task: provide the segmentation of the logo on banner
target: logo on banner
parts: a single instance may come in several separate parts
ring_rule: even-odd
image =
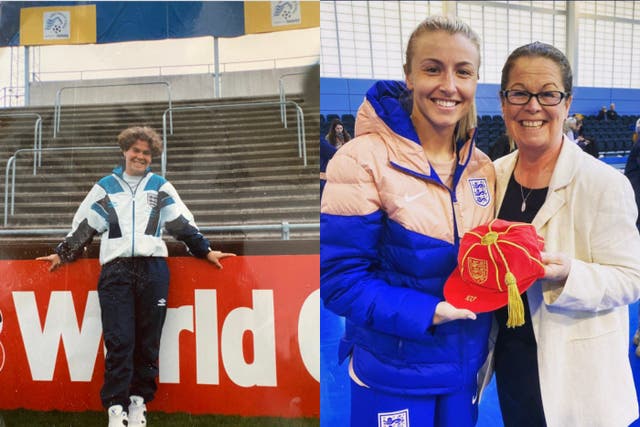
[[[491,199],[487,181],[485,178],[472,178],[468,180],[470,185],[473,197],[476,203],[480,206],[485,207],[489,205]]]
[[[66,11],[57,11],[53,12],[43,12],[43,39],[46,40],[70,39],[70,12]]]
[[[378,413],[378,427],[409,427],[409,416],[408,409],[395,412],[382,413]]]
[[[301,18],[299,1],[271,1],[271,14],[272,26],[277,26],[297,24],[301,24]]]

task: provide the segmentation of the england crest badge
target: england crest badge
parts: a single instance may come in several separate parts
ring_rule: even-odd
[[[468,180],[474,200],[479,206],[486,207],[488,206],[491,200],[491,196],[486,178],[470,178]]]
[[[397,412],[378,413],[378,427],[410,427],[409,422],[409,413],[408,409],[396,411]]]
[[[148,192],[147,195],[147,202],[149,206],[149,207],[154,208],[157,206],[158,201],[158,197],[157,193],[153,192]]]

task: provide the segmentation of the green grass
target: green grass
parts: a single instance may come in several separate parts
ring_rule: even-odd
[[[319,427],[319,419],[314,418],[294,419],[266,417],[248,417],[205,415],[193,415],[181,413],[168,413],[150,412],[147,417],[150,427],[286,427]],[[0,411],[0,427],[99,427],[108,425],[106,412],[43,412],[23,410]]]

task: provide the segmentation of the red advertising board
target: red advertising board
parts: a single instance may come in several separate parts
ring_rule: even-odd
[[[204,261],[190,257],[172,257],[168,259],[171,276],[167,316],[161,344],[159,386],[156,398],[149,406],[151,410],[200,414],[230,414],[252,416],[319,417],[319,256],[315,254],[300,255],[249,255],[225,259],[223,271]],[[18,408],[71,411],[102,410],[99,395],[104,367],[104,358],[99,307],[96,288],[100,267],[96,259],[81,259],[52,272],[48,272],[48,263],[31,260],[0,260],[0,311],[2,315],[0,330],[0,409]]]

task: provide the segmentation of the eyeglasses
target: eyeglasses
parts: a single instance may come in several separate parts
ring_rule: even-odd
[[[506,98],[507,102],[513,105],[525,105],[530,101],[532,97],[535,97],[540,105],[545,106],[554,106],[559,104],[562,100],[571,94],[558,91],[547,91],[536,93],[532,93],[522,90],[505,90],[500,92],[501,95]]]

